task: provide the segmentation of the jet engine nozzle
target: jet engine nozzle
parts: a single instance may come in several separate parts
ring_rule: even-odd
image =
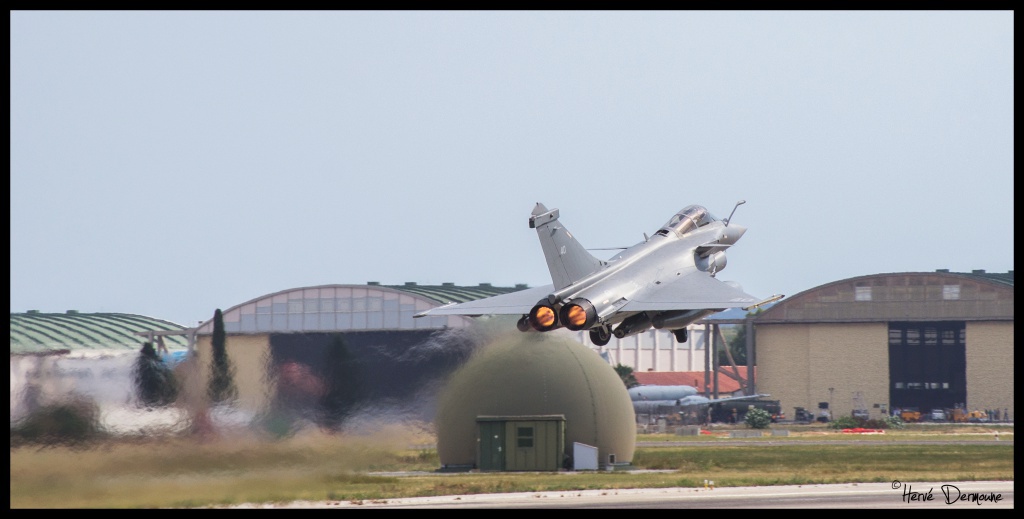
[[[545,303],[537,303],[531,310],[527,317],[527,320],[533,329],[543,332],[555,329],[558,325],[558,320],[557,313],[553,307]]]
[[[597,322],[597,311],[590,301],[582,298],[577,298],[562,307],[559,313],[559,318],[566,328],[576,331],[590,328]]]

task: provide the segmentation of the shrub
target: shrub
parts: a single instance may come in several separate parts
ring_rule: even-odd
[[[861,420],[851,416],[841,416],[828,423],[828,427],[832,429],[844,429],[862,427],[863,425]]]
[[[887,416],[877,419],[867,419],[849,416],[842,416],[829,423],[829,427],[833,429],[861,428],[872,429],[901,429],[905,426],[901,418]]]
[[[749,427],[755,429],[764,429],[768,427],[771,421],[771,416],[766,410],[758,408],[752,408],[746,414],[744,420]]]
[[[156,352],[150,342],[145,342],[133,368],[133,376],[136,392],[140,405],[147,407],[165,406],[174,402],[178,393],[178,385],[173,372]]]
[[[884,416],[880,421],[880,423],[885,425],[881,428],[894,429],[904,429],[904,423],[900,417],[896,416]]]
[[[91,400],[78,397],[68,401],[42,407],[35,411],[11,428],[11,446],[24,443],[43,444],[77,444],[100,437],[103,433],[99,423],[99,407]]]

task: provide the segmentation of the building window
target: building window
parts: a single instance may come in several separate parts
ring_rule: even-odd
[[[908,328],[906,331],[906,344],[912,346],[920,346],[920,340],[919,329],[915,328]]]
[[[378,312],[383,310],[383,298],[370,296],[366,298],[367,311],[374,312]]]
[[[534,437],[534,427],[517,427],[517,447],[522,448],[532,448],[534,445],[533,441]]]
[[[960,285],[943,285],[943,300],[960,300]]]
[[[350,298],[338,298],[336,301],[336,311],[339,313],[350,313],[352,310],[352,302]]]
[[[871,286],[865,287],[855,287],[855,301],[871,301],[872,299]]]
[[[937,329],[928,327],[930,328],[924,328],[924,344],[927,346],[933,346],[937,345],[937,341],[938,333]]]
[[[899,346],[902,342],[902,329],[890,327],[889,332],[889,344],[895,346]]]
[[[944,345],[953,345],[957,342],[955,340],[956,334],[955,330],[948,329],[944,329],[941,333],[941,340]]]

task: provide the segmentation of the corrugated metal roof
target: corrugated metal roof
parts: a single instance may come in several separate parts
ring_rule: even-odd
[[[488,283],[482,283],[476,286],[455,286],[453,282],[436,285],[421,285],[412,281],[401,285],[384,285],[373,281],[360,285],[334,284],[292,288],[264,295],[222,310],[226,333],[249,333],[363,330],[385,328],[394,329],[413,329],[455,327],[458,321],[471,318],[458,316],[429,316],[423,319],[413,319],[411,311],[422,311],[431,307],[452,302],[464,302],[526,289],[528,285],[518,284],[513,287],[495,287]],[[403,293],[402,297],[418,300],[389,307],[386,311],[382,303],[375,311],[359,310],[342,305],[348,301],[334,302],[335,296],[347,301],[352,291],[361,292],[359,299],[380,300],[383,293]],[[212,318],[197,326],[197,333],[202,336],[212,333]],[[363,314],[361,324],[356,325],[349,315]],[[367,321],[367,313],[375,314],[376,318],[390,323]],[[259,306],[266,310],[259,315],[254,313]],[[286,298],[287,303],[277,299]],[[319,316],[328,318],[323,321]]]
[[[452,283],[444,283],[440,285],[421,285],[414,283],[406,283],[402,285],[379,285],[384,287],[404,291],[422,296],[444,304],[453,302],[460,303],[522,290],[529,287],[524,284],[518,284],[513,287],[495,287],[488,283],[482,283],[476,286],[456,286]]]
[[[978,278],[997,283],[1013,286],[1014,284],[1014,271],[1010,270],[1004,273],[988,273],[984,270],[974,270],[970,273],[954,273]],[[948,272],[948,270],[942,269],[941,270],[937,270],[937,272]]]
[[[136,335],[135,332],[184,329],[185,327],[168,321],[140,315],[117,313],[51,313],[29,312],[27,313],[10,313],[10,354],[15,355],[50,353],[77,350],[139,350],[146,339]],[[168,350],[187,348],[187,339],[183,336],[167,336],[164,340]]]
[[[909,272],[874,274],[839,280],[815,287],[784,299],[755,318],[755,324],[777,324],[801,322],[851,322],[966,320],[975,321],[1014,320],[1013,271],[998,274],[977,270],[967,273],[950,272],[944,268],[932,272]]]

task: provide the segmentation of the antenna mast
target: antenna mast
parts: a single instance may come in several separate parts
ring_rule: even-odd
[[[725,226],[728,227],[728,225],[731,221],[732,217],[734,214],[739,205],[745,204],[745,200],[739,200],[734,207],[728,218],[725,221]]]

